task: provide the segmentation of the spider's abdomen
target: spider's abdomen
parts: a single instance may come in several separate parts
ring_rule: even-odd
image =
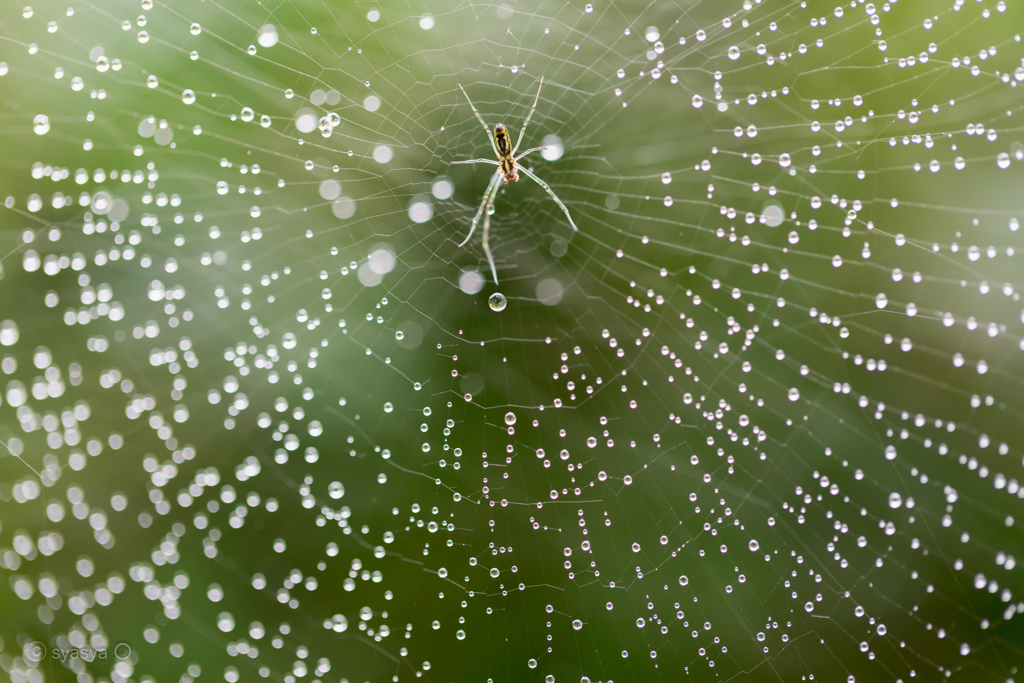
[[[494,131],[496,145],[500,156],[505,157],[511,155],[512,149],[510,137],[506,127],[502,124],[497,124]]]

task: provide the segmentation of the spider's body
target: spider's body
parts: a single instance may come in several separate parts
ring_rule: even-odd
[[[518,182],[520,171],[543,188],[563,211],[573,229],[578,230],[565,206],[554,193],[548,185],[529,170],[520,166],[517,162],[529,153],[543,149],[543,147],[532,148],[516,156],[517,148],[524,138],[527,125],[535,110],[543,82],[542,76],[534,103],[525,121],[518,143],[513,148],[510,134],[504,124],[497,124],[492,132],[485,122],[460,84],[459,84],[476,116],[486,131],[497,160],[485,159],[478,159],[450,162],[454,164],[483,163],[498,166],[484,194],[483,200],[473,220],[470,232],[459,246],[463,246],[473,234],[480,217],[484,215],[483,238],[482,242],[496,285],[498,281],[495,264],[488,244],[490,216],[493,211],[493,203],[501,183]]]
[[[518,182],[518,165],[514,156],[509,133],[504,124],[497,124],[494,130],[494,138],[499,158],[499,168],[506,184],[509,182]]]

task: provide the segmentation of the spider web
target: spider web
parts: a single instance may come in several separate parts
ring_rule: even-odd
[[[180,680],[370,681],[931,680],[1011,681],[1022,658],[1021,501],[1021,283],[1014,261],[1020,224],[1022,9],[1011,3],[720,2],[479,4],[167,1],[75,3],[5,7],[0,46],[4,146],[3,373],[0,557],[6,575],[0,664],[16,683]],[[525,181],[499,189],[489,231],[500,283],[492,283],[478,234],[461,250],[492,169],[450,162],[491,156],[491,147],[457,85],[462,83],[489,127],[505,122],[516,141],[542,75],[545,83],[521,148],[547,146],[523,160],[566,203],[579,233],[543,189]]]

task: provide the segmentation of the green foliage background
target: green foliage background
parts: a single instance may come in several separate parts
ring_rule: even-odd
[[[8,198],[0,230],[4,373],[0,465],[0,665],[14,682],[139,680],[500,681],[787,681],[1011,681],[1021,660],[1021,395],[1020,247],[1022,8],[1013,3],[664,2],[474,4],[175,0],[154,3],[68,1],[0,8],[0,194]],[[517,137],[541,76],[546,79],[524,146],[557,135],[565,155],[530,162],[572,211],[578,234],[543,190],[524,181],[499,193],[490,229],[501,285],[491,283],[478,235],[460,250],[488,180],[488,166],[448,164],[491,152],[457,84],[461,82],[489,125],[504,121]],[[128,658],[55,660],[50,653],[109,649],[128,644]],[[302,108],[339,118],[328,136],[299,127]],[[87,298],[104,283],[126,313],[117,320]],[[97,196],[128,207],[115,232]],[[325,180],[356,203],[353,216],[342,215]],[[467,271],[480,271],[485,286],[467,295]],[[486,297],[500,290],[507,309],[490,311]],[[430,220],[412,220],[413,204],[430,204]],[[437,198],[439,177],[455,185],[452,198]],[[269,23],[279,41],[266,47],[258,37]],[[89,417],[58,419],[84,404]],[[41,552],[54,531],[63,547]],[[537,293],[552,279],[561,296]],[[386,260],[384,279],[366,269]],[[92,438],[103,452],[82,456]]]

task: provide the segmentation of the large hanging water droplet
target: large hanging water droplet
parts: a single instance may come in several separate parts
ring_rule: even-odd
[[[514,425],[516,422],[516,416],[512,411],[505,413],[504,419],[505,423],[510,426]]]
[[[494,292],[488,299],[488,304],[492,311],[501,312],[507,307],[507,298],[501,292]]]
[[[191,89],[185,89],[182,93],[182,101],[187,105],[193,104],[196,100],[195,92]]]

